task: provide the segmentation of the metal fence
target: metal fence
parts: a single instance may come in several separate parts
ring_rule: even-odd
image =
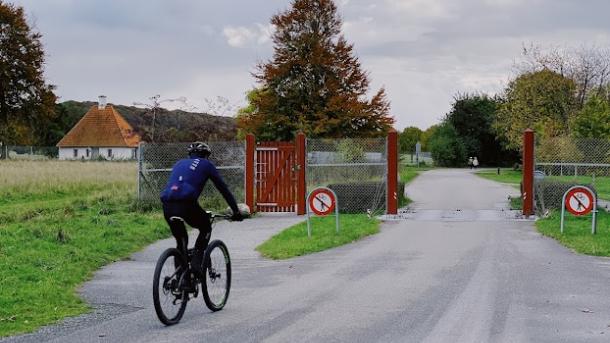
[[[368,211],[377,214],[385,210],[386,204],[387,147],[385,138],[377,139],[307,139],[307,165],[306,176],[308,192],[317,187],[329,187],[337,194],[340,212],[349,213],[363,213]]]
[[[161,191],[166,184],[174,164],[179,160],[187,157],[187,150],[188,143],[172,143],[154,144],[142,143],[139,148],[138,171],[138,200],[158,202]],[[210,159],[216,166],[219,172],[238,202],[243,202],[244,194],[245,147],[243,141],[226,141],[224,142],[209,142],[212,152]],[[204,208],[218,210],[225,208],[227,204],[212,183],[208,182],[204,189],[201,203]]]
[[[0,147],[0,159],[23,160],[37,160],[54,159],[58,158],[59,149],[56,147],[48,147],[26,146],[18,146],[4,145]]]
[[[598,194],[598,198],[606,201],[610,200],[610,155],[610,140],[598,139],[583,139],[568,137],[557,137],[553,138],[539,138],[536,143],[535,189],[536,209],[539,213],[544,213],[549,209],[556,209],[561,207],[561,199],[566,190],[572,186],[578,184],[591,186]]]

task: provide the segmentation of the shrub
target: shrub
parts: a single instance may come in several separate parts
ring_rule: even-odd
[[[429,144],[432,156],[434,162],[440,166],[449,167],[453,167],[464,166],[467,160],[465,147],[462,141],[458,136],[454,128],[449,124],[442,124],[430,139]]]
[[[575,182],[569,182],[553,180],[544,180],[537,183],[536,185],[535,194],[536,207],[538,210],[547,209],[561,209],[563,196],[568,189],[579,184]],[[595,189],[592,185],[585,185],[593,190],[593,192],[597,193]]]
[[[339,206],[340,213],[365,213],[369,210],[374,211],[381,209],[385,209],[386,205],[386,186],[384,182],[371,182],[345,183],[341,183],[331,184],[326,186],[335,192],[338,198]],[[399,196],[399,202],[404,189],[404,183],[399,181],[397,192]]]

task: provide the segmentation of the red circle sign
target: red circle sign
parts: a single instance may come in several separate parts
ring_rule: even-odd
[[[329,190],[324,188],[320,188],[315,190],[310,194],[309,199],[309,206],[312,211],[316,214],[321,216],[325,216],[331,213],[335,210],[336,202],[335,195]]]
[[[582,216],[587,214],[591,212],[593,208],[594,204],[594,197],[590,190],[586,188],[582,187],[576,187],[569,191],[566,196],[565,201],[565,205],[567,210],[574,215],[578,216]]]

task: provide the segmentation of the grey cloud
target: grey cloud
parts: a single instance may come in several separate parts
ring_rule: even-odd
[[[243,101],[244,92],[255,84],[250,74],[257,61],[266,59],[273,53],[270,43],[259,42],[259,35],[248,36],[249,42],[236,48],[229,45],[226,28],[256,29],[258,24],[267,25],[272,15],[288,7],[288,0],[237,0],[215,1],[183,0],[170,1],[154,0],[47,0],[17,0],[35,19],[48,53],[47,75],[64,99],[92,99],[100,92],[108,93],[112,101],[127,103],[144,100],[150,95],[160,93],[169,97],[187,95],[194,104],[221,94],[235,102]],[[409,125],[428,126],[439,120],[449,108],[453,95],[459,91],[474,91],[499,92],[513,71],[513,62],[519,55],[522,44],[528,42],[577,46],[583,43],[610,45],[610,23],[606,18],[610,8],[610,2],[603,0],[572,1],[566,0],[351,0],[337,2],[346,25],[346,38],[354,44],[364,68],[370,72],[373,87],[386,86],[400,128]]]

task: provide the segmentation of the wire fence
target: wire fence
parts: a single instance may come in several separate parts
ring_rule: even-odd
[[[140,147],[140,151],[138,163],[138,199],[147,202],[159,202],[160,193],[165,186],[169,178],[173,165],[181,159],[187,158],[187,149],[188,143],[143,144]],[[225,141],[223,142],[208,142],[212,151],[210,159],[216,166],[219,172],[238,202],[242,202],[244,198],[245,145],[243,141]],[[208,181],[200,198],[201,204],[205,209],[219,210],[227,207],[226,203],[212,183]]]
[[[22,146],[0,145],[0,159],[19,160],[39,160],[56,159],[58,158],[59,150],[57,147],[50,147],[28,146]]]
[[[568,137],[557,137],[553,138],[538,139],[536,143],[536,159],[535,188],[536,210],[540,213],[545,213],[550,209],[560,209],[563,195],[569,188],[575,185],[584,185],[592,187],[599,198],[606,201],[610,201],[610,140],[600,139],[587,139]]]
[[[306,176],[308,193],[316,187],[327,187],[331,189],[337,194],[339,205],[339,210],[344,213],[364,213],[368,212],[378,214],[386,209],[386,179],[387,161],[386,138],[377,139],[307,139],[307,165]]]

